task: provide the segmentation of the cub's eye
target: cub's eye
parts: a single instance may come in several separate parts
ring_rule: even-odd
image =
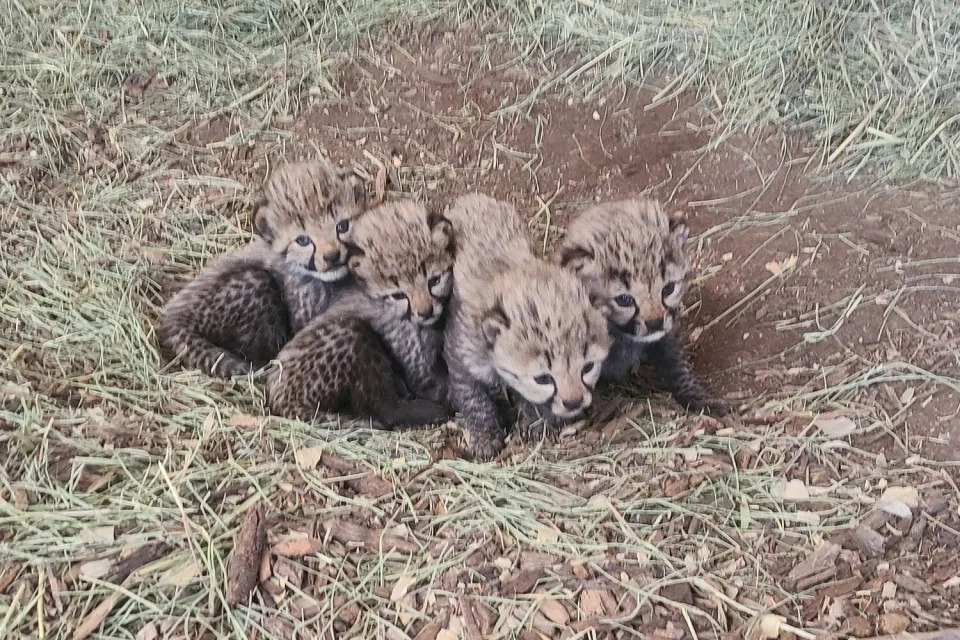
[[[341,235],[346,233],[349,229],[350,225],[349,220],[342,220],[337,223],[336,228],[336,232]]]
[[[393,292],[390,297],[396,300],[401,300],[407,297],[406,296],[403,292]]]
[[[308,246],[311,242],[310,238],[305,235],[300,235],[295,240],[298,245],[304,247]]]
[[[440,283],[442,275],[438,275],[433,277],[428,280],[428,287],[432,288],[437,286]]]
[[[631,295],[627,294],[622,294],[615,297],[614,299],[617,304],[622,307],[629,307],[634,305],[634,299]]]
[[[667,284],[663,287],[662,294],[664,298],[668,297],[674,292],[676,288],[676,284],[672,282]]]
[[[582,369],[582,375],[588,375],[593,369],[595,365],[594,363],[590,362],[591,363],[586,363]]]
[[[535,377],[534,380],[537,384],[542,385],[549,385],[554,383],[553,376],[549,374],[542,374]]]

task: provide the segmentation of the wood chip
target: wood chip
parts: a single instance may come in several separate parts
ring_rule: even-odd
[[[300,557],[317,553],[323,549],[323,541],[317,538],[303,537],[292,537],[279,540],[270,550],[275,555],[283,557]]]
[[[825,542],[797,565],[788,574],[787,579],[801,589],[810,587],[829,579],[835,572],[834,564],[841,550],[840,545],[832,542]]]
[[[331,537],[344,544],[350,544],[362,546],[373,551],[381,551],[385,552],[393,550],[403,553],[411,554],[420,552],[420,547],[415,543],[395,536],[385,535],[381,531],[363,526],[353,522],[337,519],[331,519],[325,525]]]
[[[226,598],[228,604],[232,606],[248,601],[251,593],[256,586],[265,542],[265,524],[262,504],[258,502],[246,512],[235,540],[233,554],[229,562],[227,579]]]
[[[873,529],[861,524],[847,534],[844,540],[844,546],[860,552],[863,557],[869,559],[876,558],[882,556],[885,550],[886,538],[882,535]]]
[[[924,594],[932,591],[931,587],[924,581],[915,577],[906,574],[898,573],[893,576],[893,581],[900,587],[911,592]]]

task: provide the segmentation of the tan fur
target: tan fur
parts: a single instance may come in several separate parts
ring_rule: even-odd
[[[243,374],[262,366],[276,355],[289,338],[325,306],[330,295],[330,285],[325,283],[346,275],[345,248],[337,248],[336,265],[321,274],[311,268],[315,248],[335,236],[337,222],[354,220],[363,209],[362,185],[356,175],[339,172],[320,162],[299,162],[282,166],[267,180],[262,198],[254,215],[254,227],[259,237],[248,247],[219,258],[172,298],[164,309],[158,333],[161,347],[168,359],[178,358],[181,366],[224,377]],[[300,236],[307,238],[306,246],[296,243]]]
[[[284,164],[273,172],[265,185],[263,197],[254,213],[254,230],[281,256],[296,269],[327,282],[340,280],[347,275],[346,252],[343,241],[349,238],[352,224],[363,213],[364,195],[362,181],[351,171],[337,171],[325,163],[314,161]]]
[[[689,261],[683,248],[688,232],[686,225],[668,217],[659,203],[652,199],[639,198],[597,205],[584,211],[569,226],[561,244],[551,257],[553,261],[579,274],[590,286],[592,294],[607,300],[610,321],[639,340],[655,340],[674,329],[685,290]],[[666,295],[663,288],[671,284],[674,290]],[[630,296],[630,304],[622,304],[628,301],[620,296]],[[656,329],[657,321],[662,321],[662,326]]]
[[[400,317],[409,317],[417,324],[432,324],[440,318],[453,284],[454,247],[450,223],[437,214],[430,214],[421,204],[411,201],[401,201],[380,206],[358,223],[348,244],[353,254],[349,262],[351,271],[371,297],[381,300],[388,309]]]
[[[570,418],[583,412],[592,403],[592,390],[609,347],[605,318],[591,303],[583,283],[570,273],[533,257],[522,222],[513,207],[478,193],[459,198],[445,214],[453,225],[458,250],[454,271],[454,294],[445,345],[445,354],[450,372],[451,400],[463,414],[476,458],[490,458],[502,448],[504,435],[487,390],[503,382],[530,402],[558,418]]]
[[[595,300],[603,300],[608,308],[612,346],[601,371],[605,379],[624,378],[639,361],[649,363],[663,377],[676,401],[692,410],[723,414],[728,410],[724,403],[713,398],[699,382],[682,350],[677,334],[678,324],[690,263],[684,249],[689,230],[681,220],[669,218],[659,203],[646,197],[594,206],[581,213],[569,226],[561,244],[552,256],[551,260],[583,278]]]
[[[358,219],[349,246],[356,285],[341,290],[328,308],[299,334],[278,355],[279,369],[268,381],[271,409],[278,414],[299,417],[344,409],[360,417],[372,417],[389,426],[433,422],[446,417],[446,379],[441,360],[442,332],[440,323],[450,291],[454,249],[450,224],[440,216],[430,215],[422,205],[407,201],[381,205]]]

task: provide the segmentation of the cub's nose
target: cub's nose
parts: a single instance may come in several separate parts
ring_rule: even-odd
[[[583,398],[579,397],[571,400],[563,400],[562,404],[566,409],[570,411],[574,411],[581,408],[583,404]]]
[[[330,251],[323,254],[323,259],[325,263],[329,266],[337,266],[341,261],[341,254],[338,248],[334,250]]]
[[[662,316],[658,318],[645,320],[644,323],[649,331],[658,331],[663,329],[664,324],[664,320]]]
[[[426,320],[430,319],[433,315],[433,310],[432,306],[426,309],[417,311],[416,314],[420,319]]]

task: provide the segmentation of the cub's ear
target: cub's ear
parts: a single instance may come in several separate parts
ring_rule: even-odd
[[[493,347],[497,339],[501,333],[509,328],[510,323],[500,303],[485,313],[481,318],[481,330],[488,347]]]
[[[432,238],[438,247],[442,248],[446,248],[452,245],[454,239],[454,235],[452,223],[439,213],[433,212],[428,213],[427,222],[430,229]]]
[[[272,210],[265,199],[261,198],[254,206],[252,214],[252,225],[254,233],[268,243],[272,243],[275,238],[275,222]]]
[[[354,202],[361,207],[365,207],[367,203],[366,188],[363,178],[352,169],[344,169],[339,172],[339,177],[351,187],[353,194]]]
[[[366,261],[366,255],[364,250],[355,244],[349,243],[344,243],[344,245],[347,250],[347,263],[349,271],[356,274],[361,270]]]
[[[612,314],[612,309],[609,297],[598,292],[591,292],[589,295],[591,306],[600,311],[605,318],[609,318]]]
[[[593,253],[584,247],[571,243],[563,243],[553,256],[553,262],[559,266],[577,273],[581,272],[589,261],[594,258]]]
[[[689,236],[689,228],[687,225],[685,216],[681,213],[676,213],[669,218],[669,230],[671,237],[675,239],[681,245],[686,242]]]

